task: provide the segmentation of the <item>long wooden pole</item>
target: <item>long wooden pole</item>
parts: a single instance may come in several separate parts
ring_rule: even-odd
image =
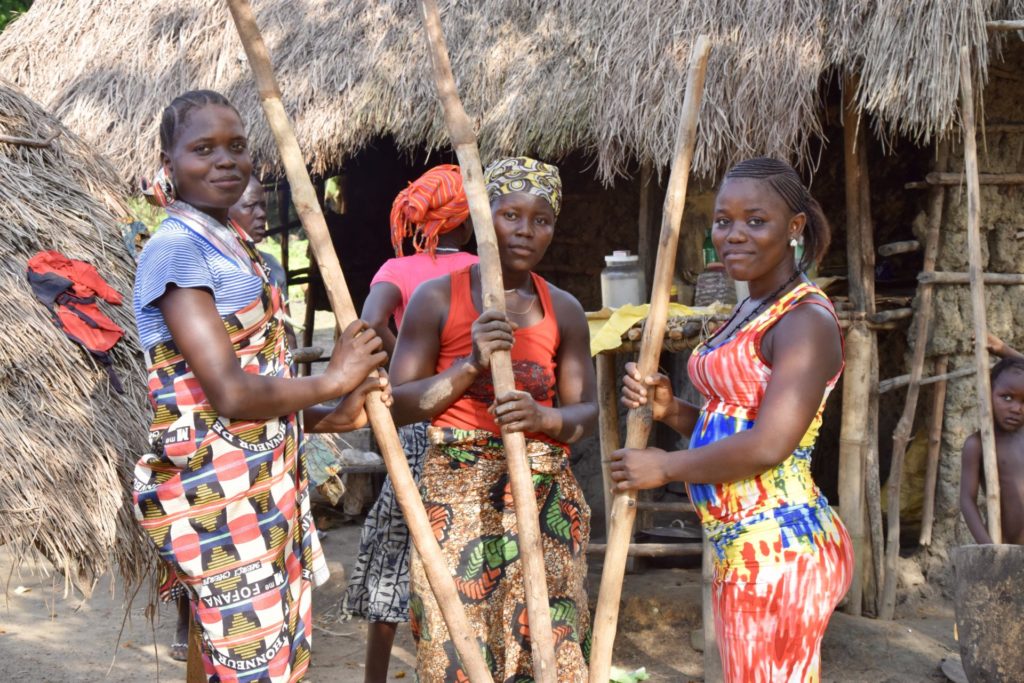
[[[855,559],[853,575],[844,611],[855,616],[861,615],[863,599],[863,571],[862,560],[865,550],[863,470],[864,455],[868,449],[867,434],[867,413],[864,408],[868,403],[870,394],[871,334],[865,321],[855,321],[846,332],[846,368],[843,380],[842,413],[839,448],[839,496],[840,512],[850,534]]]
[[[339,323],[344,326],[357,317],[338,258],[290,121],[281,101],[281,95],[273,73],[270,56],[247,0],[227,0],[233,18],[251,67],[263,107],[276,141],[289,182],[295,206],[319,265],[331,304]],[[453,580],[426,514],[389,410],[379,399],[379,392],[373,392],[366,398],[366,410],[380,448],[400,506],[405,517],[415,546],[421,557],[427,577],[466,673],[474,683],[493,681],[465,613]]]
[[[469,204],[479,254],[483,305],[485,309],[506,310],[500,258],[473,125],[463,107],[457,91],[436,0],[422,0],[421,4],[436,88],[452,144],[457,155]],[[503,431],[502,435],[518,529],[529,625],[534,678],[541,683],[557,681],[556,660],[537,503],[523,433]],[[510,352],[492,354],[490,363],[496,396],[516,390]]]
[[[188,636],[188,642],[186,666],[186,683],[207,683],[208,679],[205,672],[205,668],[202,657],[202,650],[200,630],[190,609],[189,617]]]
[[[873,579],[870,592],[865,590],[865,603],[874,614],[878,614],[882,588],[884,581],[884,548],[883,525],[881,506],[881,491],[878,437],[879,409],[878,383],[877,342],[873,340],[871,375],[871,387],[867,409],[868,414],[867,437],[868,444],[864,459],[865,503],[869,545],[865,550],[865,557],[861,562],[864,571],[872,570]]]
[[[871,497],[865,495],[863,473],[868,452],[873,446],[870,427],[871,404],[874,384],[872,371],[877,357],[877,337],[867,324],[853,320],[847,332],[849,354],[844,382],[838,490],[842,516],[851,536],[855,558],[850,597],[845,608],[850,614],[861,614],[863,600],[863,571],[865,567],[866,539],[864,505]],[[866,136],[854,96],[858,83],[856,76],[848,75],[843,80],[844,116],[843,120],[848,282],[851,302],[855,312],[866,318],[875,313],[873,270],[874,251],[871,230],[869,189],[866,173]]]
[[[976,370],[976,387],[984,470],[988,530],[994,544],[1002,543],[1001,524],[1000,494],[995,445],[987,344],[987,328],[980,232],[980,191],[973,95],[969,50],[965,45],[960,52],[961,114],[963,132],[967,194],[968,267],[974,336],[974,355]]]
[[[665,332],[670,291],[693,151],[711,40],[702,34],[695,42],[691,53],[684,100],[678,127],[675,152],[667,188],[649,312],[643,332],[637,370],[645,376],[656,372]],[[636,510],[636,490],[616,494],[613,502],[609,535],[594,623],[589,679],[591,683],[608,683],[624,573]],[[625,447],[646,448],[652,425],[650,406],[644,406],[629,410]]]
[[[910,364],[910,377],[903,410],[894,432],[892,457],[888,482],[888,529],[885,564],[885,573],[879,617],[888,621],[894,617],[898,579],[897,565],[900,547],[900,497],[904,462],[907,448],[911,440],[925,362],[925,357],[934,309],[933,302],[934,286],[922,281],[918,286],[918,303],[914,322],[913,349]],[[945,192],[944,188],[938,187],[931,191],[927,231],[925,241],[922,273],[930,273],[935,271],[938,254]],[[945,169],[948,157],[948,145],[941,145],[938,151],[937,166],[940,171]]]
[[[955,272],[936,272],[928,274],[922,273],[918,276],[919,282],[927,282],[938,285],[963,285],[971,282],[969,273]],[[1024,284],[1024,274],[1014,273],[980,273],[979,278],[983,284],[1012,286]]]
[[[615,374],[616,364],[616,356],[610,353],[602,353],[597,356],[596,363],[599,415],[599,434],[601,458],[606,538],[610,532],[614,482],[610,479],[609,455],[620,447],[618,402],[616,389],[617,383]]]
[[[922,522],[919,539],[920,545],[927,546],[931,544],[934,519],[934,511],[936,488],[944,419],[944,408],[947,385],[947,380],[940,380],[934,387],[932,397],[932,407],[929,419],[928,447],[922,513]],[[948,364],[948,356],[942,355],[936,360],[935,369],[935,375],[945,375]]]
[[[702,529],[702,558],[701,579],[703,650],[702,654],[703,668],[703,683],[721,683],[724,679],[722,660],[719,649],[714,617],[713,600],[713,588],[715,573],[714,551],[708,538],[706,530]]]
[[[924,377],[919,381],[922,386],[973,375],[976,371],[973,364],[969,367],[965,367],[935,375]],[[884,393],[907,386],[909,382],[909,375],[902,375],[888,379],[879,382],[879,389],[880,393]]]

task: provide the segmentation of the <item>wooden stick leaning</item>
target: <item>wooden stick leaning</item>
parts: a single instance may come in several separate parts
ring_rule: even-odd
[[[453,148],[457,154],[477,241],[483,305],[485,309],[506,310],[500,259],[473,126],[462,105],[456,88],[436,0],[423,0],[421,4],[436,87]],[[540,683],[554,683],[557,679],[556,660],[537,503],[523,433],[502,431],[511,491],[515,507],[529,624],[534,677]],[[490,360],[495,396],[516,390],[510,352],[492,353]]]
[[[312,184],[274,77],[269,54],[247,0],[226,0],[232,15],[251,67],[268,122],[273,132],[291,188],[295,207],[317,259],[330,302],[340,325],[345,325],[357,317],[346,283]],[[396,496],[409,528],[414,544],[422,559],[426,574],[466,673],[474,683],[485,683],[493,680],[471,629],[455,586],[429,522],[389,410],[379,399],[379,392],[373,391],[366,398],[366,411],[381,449]]]
[[[691,53],[684,100],[681,112],[674,156],[667,188],[649,311],[643,333],[637,367],[643,377],[656,372],[665,332],[670,291],[693,151],[710,46],[709,37],[702,35],[694,43]],[[593,683],[608,683],[624,573],[636,509],[636,491],[615,494],[613,503],[608,541],[594,622],[589,681]],[[645,448],[652,426],[650,405],[629,410],[625,446],[629,448]]]
[[[841,514],[850,535],[855,559],[848,599],[843,611],[855,615],[861,615],[863,603],[863,580],[865,551],[864,462],[868,447],[868,412],[863,407],[869,404],[874,335],[866,323],[867,296],[863,282],[863,246],[860,236],[860,168],[856,154],[864,154],[859,115],[853,95],[858,83],[854,77],[848,76],[843,80],[844,126],[844,166],[847,231],[848,276],[850,300],[857,314],[845,332],[846,344],[846,366],[844,378],[839,453],[838,495]]]
[[[898,579],[897,565],[900,547],[900,495],[905,455],[912,436],[932,319],[934,311],[933,301],[934,289],[933,285],[923,282],[918,285],[918,304],[914,321],[914,344],[910,366],[910,376],[903,411],[894,431],[892,456],[888,486],[888,533],[886,541],[885,575],[879,617],[888,621],[894,617]],[[922,273],[934,273],[939,249],[940,230],[946,191],[937,186],[930,194],[927,231],[925,241]],[[940,145],[936,164],[939,170],[944,170],[948,159],[948,146]]]
[[[929,420],[928,448],[922,511],[922,521],[919,539],[919,543],[924,546],[929,546],[932,541],[932,533],[934,522],[934,513],[938,468],[941,446],[944,418],[944,407],[947,385],[947,380],[940,380],[933,389],[932,408]],[[935,362],[935,375],[945,374],[948,364],[948,356],[942,355]]]
[[[602,467],[602,482],[604,487],[605,521],[606,534],[611,529],[612,491],[614,483],[611,479],[609,462],[610,454],[620,448],[619,422],[616,368],[616,356],[610,353],[601,353],[596,356],[596,366],[599,414],[599,436]]]
[[[1001,543],[1001,523],[1000,494],[995,445],[988,352],[986,347],[987,329],[980,233],[980,192],[973,96],[969,50],[965,45],[960,52],[961,114],[963,129],[967,199],[968,267],[973,322],[978,412],[983,461],[985,494],[988,530],[993,543]]]

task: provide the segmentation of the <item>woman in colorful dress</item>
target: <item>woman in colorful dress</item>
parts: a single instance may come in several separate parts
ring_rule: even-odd
[[[395,337],[388,324],[392,318],[398,330],[413,292],[419,284],[477,263],[477,257],[460,249],[472,238],[468,204],[459,167],[446,164],[432,168],[398,194],[393,203],[390,222],[392,243],[397,257],[387,260],[373,278],[369,295],[363,305],[362,316],[380,335],[388,352],[394,352]],[[346,617],[359,616],[369,621],[364,674],[364,683],[383,683],[386,679],[397,624],[408,621],[410,534],[388,477],[380,495],[368,514],[361,533],[359,552],[343,601],[343,612]],[[414,477],[418,478],[427,446],[427,420],[400,427],[399,434]],[[403,255],[403,241],[412,238],[415,255]]]
[[[149,191],[169,214],[139,258],[134,295],[136,322],[148,365],[150,398],[154,412],[150,451],[135,464],[134,494],[137,517],[169,569],[169,581],[187,592],[201,637],[205,670],[211,682],[298,682],[309,668],[311,632],[311,590],[328,575],[311,517],[299,412],[310,431],[345,431],[366,423],[363,405],[367,391],[387,384],[367,375],[386,360],[380,338],[360,320],[350,325],[339,339],[324,375],[292,379],[281,311],[281,295],[249,240],[228,217],[228,209],[240,198],[249,180],[251,165],[244,128],[238,113],[221,94],[194,90],[175,99],[164,111],[160,129],[162,167]],[[337,407],[318,405],[341,397]]]
[[[673,453],[655,449],[624,449],[612,454],[611,475],[618,490],[657,488],[671,481],[687,481],[689,494],[709,538],[715,563],[713,598],[716,634],[727,682],[818,681],[821,639],[832,611],[847,591],[852,575],[852,548],[846,529],[812,480],[810,457],[819,432],[823,407],[843,368],[843,339],[833,308],[824,293],[806,278],[803,271],[822,258],[829,244],[829,227],[821,209],[788,163],[761,157],[742,162],[728,172],[716,198],[712,240],[731,278],[748,282],[750,296],[736,307],[730,320],[693,352],[688,365],[689,378],[706,400],[701,410],[674,397],[667,376],[640,377],[635,365],[629,365],[624,379],[623,403],[631,408],[650,403],[654,417],[690,438],[690,449]],[[805,253],[797,259],[797,248],[802,242]]]
[[[496,681],[532,681],[532,667],[516,518],[510,494],[501,431],[525,434],[538,507],[560,681],[585,682],[589,618],[584,582],[590,511],[569,468],[569,446],[594,429],[597,412],[594,373],[589,354],[589,334],[582,307],[571,295],[551,285],[533,272],[552,240],[562,195],[557,167],[522,157],[495,161],[485,171],[504,282],[508,315],[482,308],[479,266],[472,266],[420,285],[405,314],[391,368],[395,389],[394,413],[399,424],[430,419],[429,444],[420,481],[424,502],[463,603]],[[413,554],[410,604],[413,633],[417,641],[417,672],[421,683],[439,683],[465,679],[441,614],[429,588],[420,559]],[[491,353],[510,350],[518,389],[496,398],[489,368]]]

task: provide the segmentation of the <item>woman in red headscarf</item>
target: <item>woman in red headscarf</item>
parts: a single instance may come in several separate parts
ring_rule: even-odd
[[[396,338],[389,324],[393,316],[395,331],[400,328],[404,312],[414,290],[422,282],[449,274],[477,262],[477,257],[460,250],[472,236],[468,205],[458,165],[441,165],[431,169],[397,195],[391,211],[391,235],[396,257],[385,262],[374,277],[361,316],[382,338],[389,355],[393,352]],[[408,620],[409,564],[410,543],[408,530],[388,478],[362,529],[358,559],[344,598],[343,611],[348,616],[361,616],[369,621],[364,680],[368,683],[386,680],[391,649],[397,624]],[[418,478],[427,444],[426,429],[429,423],[423,422],[401,427],[400,436],[414,476]],[[406,238],[411,238],[416,253],[405,257],[401,246]]]

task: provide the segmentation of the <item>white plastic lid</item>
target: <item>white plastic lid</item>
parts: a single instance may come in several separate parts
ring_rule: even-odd
[[[634,264],[639,262],[639,255],[630,254],[629,250],[615,250],[612,254],[604,257],[607,265],[619,265]]]

